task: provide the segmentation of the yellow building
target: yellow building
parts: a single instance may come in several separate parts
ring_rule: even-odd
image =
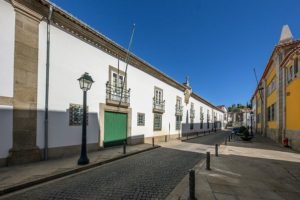
[[[251,100],[253,107],[253,111],[255,112],[254,123],[256,132],[266,136],[280,143],[282,143],[285,138],[287,138],[289,144],[292,148],[300,150],[300,77],[299,67],[300,55],[300,40],[294,40],[289,28],[286,24],[282,30],[281,36],[278,45],[275,46],[263,74],[253,95]]]

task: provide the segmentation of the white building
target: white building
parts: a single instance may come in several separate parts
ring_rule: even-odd
[[[88,116],[87,139],[89,150],[94,150],[119,143],[126,139],[129,144],[148,142],[154,137],[158,140],[167,137],[177,138],[188,132],[197,132],[210,130],[214,127],[220,129],[224,117],[223,111],[191,91],[189,84],[180,84],[138,57],[131,53],[126,78],[125,80],[125,64],[126,50],[117,44],[61,9],[43,0],[31,1],[13,1],[0,0],[0,127],[0,165],[22,163],[39,160],[46,155],[50,158],[79,153],[82,134],[81,123],[82,93],[77,79],[87,71],[95,81],[88,93]],[[119,104],[120,96],[120,87],[125,81],[125,87],[121,104]],[[48,118],[44,113],[48,106]],[[47,44],[47,29],[50,40]],[[50,11],[53,7],[52,16]],[[49,48],[49,57],[47,52]]]

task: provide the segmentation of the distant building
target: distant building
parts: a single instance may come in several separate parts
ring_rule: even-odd
[[[263,74],[255,90],[251,100],[253,106],[253,110],[255,114],[254,120],[256,132],[268,137],[281,144],[284,138],[288,138],[289,144],[292,148],[300,150],[300,77],[299,63],[300,57],[300,40],[294,40],[289,27],[286,25],[283,26],[281,35],[278,44],[275,46],[267,64]]]
[[[223,110],[224,114],[223,115],[224,118],[223,119],[222,128],[226,128],[227,127],[228,119],[228,110],[225,105],[219,105],[221,106],[217,106],[222,110]]]
[[[247,108],[241,108],[231,112],[228,112],[228,124],[229,126],[238,127],[242,126],[249,127],[251,126],[251,117],[250,112],[251,114],[251,109]]]

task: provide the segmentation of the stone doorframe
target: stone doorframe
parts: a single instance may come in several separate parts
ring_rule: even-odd
[[[104,146],[104,124],[105,116],[104,116],[106,111],[119,113],[123,113],[127,114],[127,141],[130,145],[131,132],[132,126],[131,127],[132,121],[132,108],[126,108],[114,106],[108,105],[104,103],[100,103],[99,106],[99,122],[100,126],[99,141],[99,145],[102,149]],[[128,140],[129,138],[129,142]]]

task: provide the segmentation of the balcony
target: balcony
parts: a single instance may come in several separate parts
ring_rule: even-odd
[[[153,112],[162,113],[166,112],[165,111],[165,100],[161,101],[157,100],[156,101],[154,97],[153,99]]]
[[[177,115],[182,116],[183,114],[183,106],[176,104],[175,107],[175,115]]]
[[[122,93],[122,87],[117,87],[113,85],[109,82],[107,82],[106,85],[106,104],[117,106],[116,105],[123,107],[129,107],[130,103],[130,89],[126,90],[126,88],[125,87]]]

